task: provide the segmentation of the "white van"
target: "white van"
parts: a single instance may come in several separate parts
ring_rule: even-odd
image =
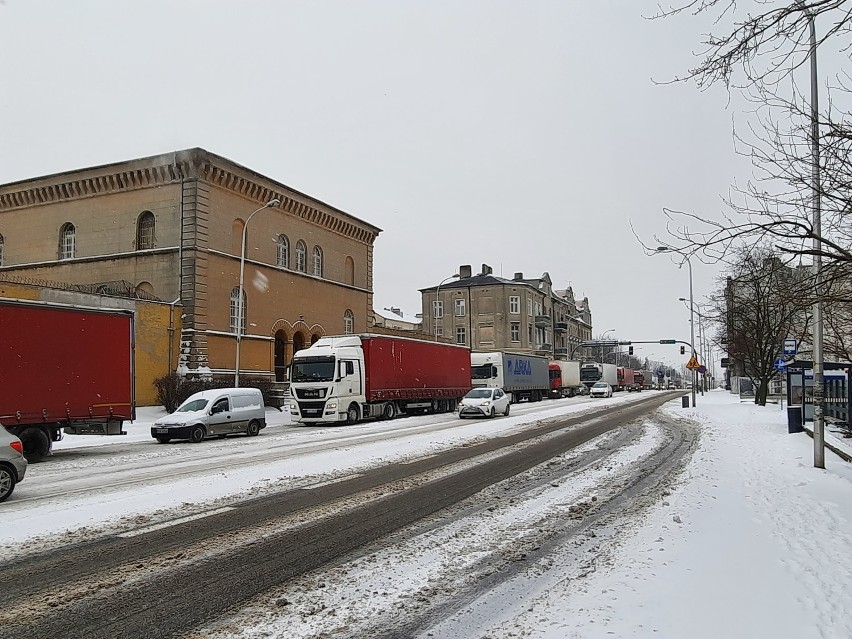
[[[201,391],[190,396],[173,413],[154,422],[150,433],[159,443],[167,443],[174,439],[187,439],[193,442],[199,442],[210,436],[224,437],[233,433],[244,433],[250,436],[256,436],[266,425],[264,401],[260,390],[253,388],[226,388]]]

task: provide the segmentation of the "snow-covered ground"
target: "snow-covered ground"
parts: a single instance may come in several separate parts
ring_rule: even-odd
[[[852,621],[845,607],[852,588],[852,467],[827,450],[825,470],[813,468],[813,441],[805,434],[787,434],[786,413],[778,406],[757,407],[721,390],[699,396],[696,409],[682,409],[679,398],[663,407],[663,419],[686,427],[685,417],[700,423],[699,445],[666,495],[611,530],[548,549],[533,561],[514,561],[518,568],[498,586],[470,598],[422,636],[497,638],[521,637],[556,638],[641,637],[680,638],[754,637],[836,639],[852,637]],[[51,465],[72,477],[85,469],[85,448],[78,459],[56,458],[30,468],[31,474],[1,509],[0,553],[26,541],[49,548],[54,533],[132,528],[177,512],[216,507],[223,499],[324,477],[516,430],[529,422],[602,404],[638,401],[638,396],[622,395],[607,401],[567,400],[516,409],[509,418],[462,422],[449,416],[426,416],[338,429],[303,429],[290,425],[287,414],[269,411],[270,426],[260,437],[162,446],[152,442],[146,421],[157,416],[144,414],[123,439],[118,464],[109,465],[110,454],[90,460],[88,470],[122,474],[159,457],[166,473],[176,457],[183,463],[226,446],[236,454],[281,451],[281,460],[260,459],[256,465],[190,474],[174,482],[147,480],[94,493],[67,494],[53,501],[39,490],[57,479]],[[522,555],[530,530],[547,527],[555,515],[586,508],[603,469],[592,465],[566,482],[548,482],[527,500],[473,512],[446,525],[395,536],[387,546],[289,584],[246,605],[243,610],[200,631],[197,636],[225,639],[359,636],[348,620],[398,619],[452,590],[471,569],[496,551]],[[664,425],[648,421],[642,435],[609,458],[606,471],[615,474],[655,448]],[[63,452],[116,438],[68,438],[56,447]],[[828,435],[833,444],[852,452],[849,441]],[[596,444],[592,442],[572,455],[581,456]]]

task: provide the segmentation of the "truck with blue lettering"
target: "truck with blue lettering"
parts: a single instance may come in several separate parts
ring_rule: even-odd
[[[479,352],[474,351],[470,354],[471,362],[472,387],[498,387],[511,394],[512,402],[516,403],[525,399],[529,401],[538,401],[549,396],[550,390],[549,361],[547,357],[499,351]]]

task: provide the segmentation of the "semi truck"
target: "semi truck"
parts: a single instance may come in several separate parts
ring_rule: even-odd
[[[603,381],[609,383],[614,389],[617,384],[616,366],[611,364],[592,362],[586,362],[581,364],[580,369],[580,382],[590,388],[598,381]]]
[[[645,371],[641,370],[633,370],[633,383],[626,389],[630,392],[636,391],[641,392],[645,387]]]
[[[363,419],[379,418],[392,419],[398,415],[416,412],[453,412],[460,400],[471,388],[470,352],[466,347],[404,337],[371,334],[324,336],[311,346],[295,353],[290,366],[291,418],[298,423],[341,423],[354,424]]]
[[[472,351],[470,355],[473,387],[498,387],[511,394],[512,404],[525,400],[530,401],[538,401],[549,396],[551,388],[548,361],[547,357],[498,351],[482,352]]]
[[[80,435],[123,435],[122,422],[135,419],[134,370],[134,316],[132,311],[86,307],[48,302],[7,299],[0,300],[0,424],[21,439],[26,459],[32,463],[40,461],[50,453],[53,443],[62,439],[64,433]]]
[[[579,393],[580,381],[580,364],[576,361],[563,361],[551,360],[548,365],[550,381],[550,395],[552,398],[567,397],[571,397]]]
[[[616,367],[616,377],[617,381],[614,390],[618,391],[631,390],[634,384],[634,370],[624,367]]]

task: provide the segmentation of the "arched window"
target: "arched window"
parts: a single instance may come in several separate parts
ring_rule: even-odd
[[[153,213],[149,211],[144,211],[139,217],[137,223],[137,227],[136,246],[137,250],[152,249],[155,245],[155,218]]]
[[[4,239],[2,234],[0,234],[0,266],[2,266],[4,261]]]
[[[345,283],[350,285],[354,285],[355,281],[355,270],[354,261],[351,256],[347,256],[345,260],[344,271],[345,269]]]
[[[296,247],[296,270],[300,272],[307,272],[306,263],[306,244],[302,240],[298,240]]]
[[[289,268],[289,263],[290,247],[288,238],[284,235],[280,234],[277,239],[277,265],[280,267]]]
[[[344,314],[344,334],[354,334],[354,316],[351,310],[347,309]]]
[[[247,299],[245,289],[242,292],[242,308],[240,313],[239,303],[240,295],[239,297],[240,290],[239,286],[232,288],[230,299],[230,331],[237,333],[238,318],[241,319],[240,326],[240,333],[245,334],[247,308]]]
[[[313,273],[315,276],[322,277],[323,273],[323,256],[321,248],[318,246],[314,246],[313,251]]]
[[[60,230],[59,241],[59,259],[70,259],[76,257],[76,233],[74,225],[69,222],[63,225]]]

